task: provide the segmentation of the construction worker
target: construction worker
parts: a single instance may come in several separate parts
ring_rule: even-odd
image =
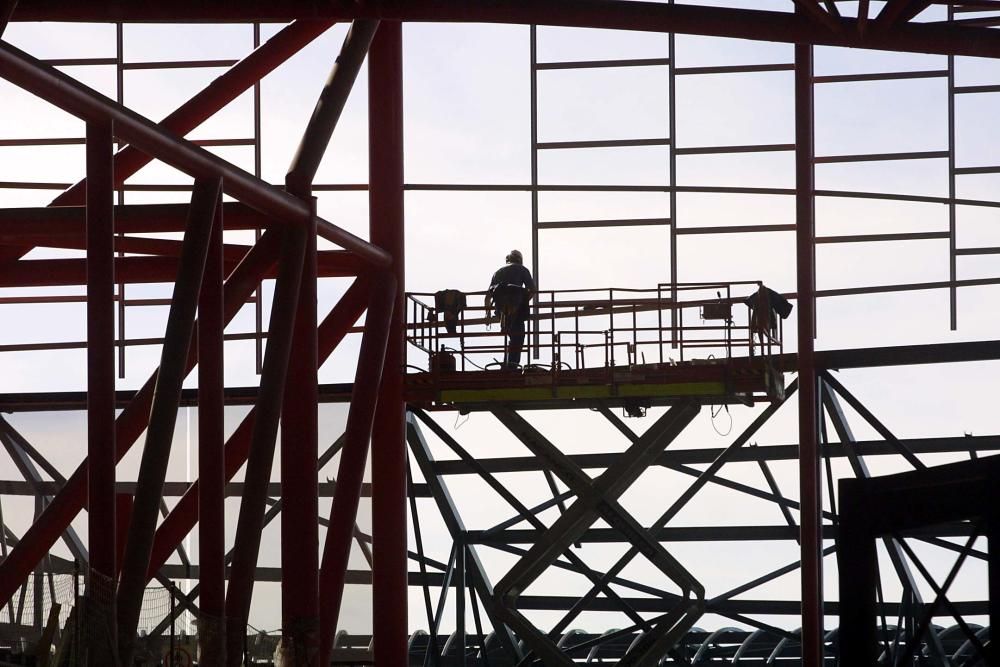
[[[519,367],[525,332],[525,323],[529,314],[529,302],[535,293],[535,285],[531,273],[523,264],[523,254],[515,248],[505,258],[506,264],[494,273],[485,300],[485,305],[488,321],[494,320],[490,315],[491,306],[496,317],[500,319],[502,332],[508,338],[502,368],[507,369],[515,369]]]

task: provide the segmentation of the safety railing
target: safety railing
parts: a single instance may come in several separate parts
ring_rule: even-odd
[[[647,364],[717,362],[738,357],[761,357],[767,359],[783,352],[782,319],[772,312],[758,281],[716,283],[683,283],[676,285],[677,300],[672,299],[672,285],[662,284],[646,289],[618,288],[563,290],[542,290],[534,295],[532,313],[527,317],[523,364],[554,371]],[[408,344],[426,355],[426,363],[409,355],[412,370],[487,370],[501,367],[508,339],[484,303],[486,293],[448,290],[436,293],[407,293]],[[768,309],[766,315],[753,316],[756,306]]]

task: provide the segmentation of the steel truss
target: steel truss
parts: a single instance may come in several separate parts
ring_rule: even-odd
[[[654,650],[649,649],[683,600],[677,594],[622,576],[622,569],[639,553],[655,557],[642,546],[650,537],[662,546],[693,541],[754,542],[799,539],[800,529],[792,513],[803,506],[783,493],[770,469],[770,463],[797,459],[796,448],[751,443],[758,431],[800,390],[797,381],[788,387],[786,398],[770,405],[726,448],[714,450],[669,450],[669,443],[695,414],[681,418],[678,411],[698,407],[684,402],[668,410],[640,436],[608,408],[595,408],[633,445],[621,453],[567,455],[548,441],[520,414],[498,405],[492,413],[534,456],[476,458],[429,414],[414,408],[409,419],[410,450],[454,542],[436,606],[424,572],[429,633],[411,653],[411,664],[449,664],[463,653],[468,664],[571,664],[574,659],[608,657],[629,664],[763,663],[778,658],[802,658],[801,630],[790,631],[757,618],[761,616],[798,616],[798,600],[751,599],[747,593],[801,568],[801,561],[785,564],[726,591],[706,591],[703,603],[689,607],[693,615],[683,631]],[[881,597],[887,581],[871,573],[871,599],[865,602],[874,622],[863,631],[887,647],[876,664],[911,664],[894,660],[905,652],[926,655],[932,664],[949,665],[961,657],[975,658],[990,630],[963,620],[964,616],[986,614],[992,607],[984,585],[982,598],[950,602],[940,593],[933,606],[921,599],[921,582],[911,570],[911,562],[936,591],[944,591],[965,559],[987,560],[988,554],[973,547],[978,530],[970,523],[929,521],[885,540],[885,547],[903,592],[899,601]],[[967,453],[971,458],[964,468],[975,472],[979,441],[968,437],[943,439],[934,444],[898,438],[829,371],[820,370],[818,387],[822,400],[820,449],[832,508],[822,512],[823,557],[836,553],[840,526],[831,461],[846,458],[858,482],[872,479],[865,457],[898,457],[920,471],[933,472],[919,457],[944,453]],[[620,525],[623,510],[614,503],[621,486],[606,494],[594,493],[603,479],[627,486],[636,478],[628,474],[631,465],[662,468],[692,477],[691,483],[651,526]],[[785,525],[671,527],[672,520],[710,484],[772,503]],[[493,526],[474,528],[462,521],[462,507],[488,504],[481,495],[474,504],[449,492],[447,479],[475,475],[513,511],[511,517]],[[496,477],[509,472],[555,473],[566,489],[553,487],[553,499],[529,508]],[[572,572],[591,580],[590,590],[580,596],[526,595],[522,590],[545,570]],[[911,548],[915,541],[955,554],[959,564],[939,589]],[[629,547],[622,559],[599,574],[573,550],[589,543],[622,544]],[[609,613],[609,626],[624,615],[632,624],[598,636],[572,630],[574,621],[584,611]],[[516,564],[494,584],[481,560],[483,551],[497,550],[518,557]],[[707,634],[693,627],[701,613],[714,614],[754,628],[749,632],[726,628]],[[841,603],[824,603],[824,615],[849,614],[845,607],[857,597],[850,574],[842,564]],[[441,644],[440,622],[450,591],[455,595],[456,633]],[[823,633],[824,664],[840,664],[840,633],[827,630]],[[845,403],[865,427],[873,429],[884,439],[860,443],[853,437]],[[761,468],[761,487],[741,483],[725,473],[749,465]],[[560,612],[563,618],[544,630],[535,628],[523,613]],[[433,457],[424,429],[455,456],[442,459]],[[879,513],[879,502],[853,501],[862,518]],[[423,551],[416,500],[411,500],[411,514],[420,557]],[[931,617],[952,615],[957,625],[947,629],[930,623]],[[467,631],[463,613],[470,605],[477,615],[475,632]],[[539,515],[553,507],[565,507],[554,521],[546,524]],[[608,528],[587,527],[595,506]],[[587,483],[584,469],[604,470],[599,478]],[[505,640],[507,628],[513,629],[522,643]],[[493,627],[484,628],[478,611],[481,606]],[[997,436],[989,436],[990,449],[1000,446]],[[635,450],[645,444],[648,460]],[[982,508],[975,496],[967,505]],[[837,440],[827,437],[828,424]],[[948,539],[962,537],[964,546]]]
[[[440,613],[432,613],[428,585],[456,589],[456,603],[464,606],[469,586],[477,625],[487,616],[500,650],[518,659],[522,638],[534,653],[554,658],[619,642],[626,660],[685,645],[681,636],[702,606],[700,587],[659,544],[674,539],[800,539],[802,559],[738,589],[704,599],[704,609],[758,628],[730,658],[742,659],[762,635],[778,635],[772,658],[800,643],[804,666],[817,667],[835,636],[823,632],[822,615],[838,608],[822,601],[821,568],[837,529],[821,504],[821,462],[845,455],[859,479],[869,476],[862,456],[891,452],[920,467],[920,453],[995,448],[996,438],[899,440],[827,373],[813,343],[817,297],[948,288],[954,328],[958,287],[999,284],[1000,278],[957,279],[958,257],[999,253],[999,248],[957,248],[956,206],[997,207],[997,203],[956,198],[957,176],[1000,171],[996,165],[958,166],[955,160],[955,95],[997,92],[998,86],[955,86],[954,56],[1000,57],[1000,38],[991,15],[955,16],[984,9],[977,2],[949,8],[948,22],[913,21],[932,2],[890,0],[872,17],[864,1],[856,18],[842,15],[835,2],[795,0],[795,13],[611,0],[546,0],[287,3],[93,3],[25,0],[3,4],[0,36],[9,21],[295,21],[239,62],[213,63],[230,69],[158,124],[122,105],[122,27],[117,30],[117,101],[101,96],[53,67],[5,43],[0,44],[0,76],[86,122],[86,138],[56,141],[87,144],[87,174],[43,208],[0,210],[0,286],[87,285],[88,340],[65,345],[88,349],[88,458],[65,479],[11,428],[0,429],[0,438],[23,478],[2,485],[37,496],[36,520],[20,539],[1,530],[0,601],[9,603],[45,560],[51,572],[67,566],[48,554],[60,538],[88,566],[91,597],[109,602],[87,621],[113,630],[90,646],[92,662],[129,661],[137,606],[146,583],[171,571],[166,563],[200,516],[204,531],[219,533],[226,482],[247,465],[236,543],[227,555],[221,540],[205,540],[198,554],[202,619],[219,632],[203,649],[220,664],[238,664],[254,581],[280,577],[285,641],[297,664],[323,663],[334,649],[339,597],[346,581],[371,580],[381,617],[372,649],[384,664],[405,664],[407,648],[406,583],[424,585],[434,657]],[[518,520],[485,532],[465,528],[442,480],[449,463],[433,462],[421,448],[417,421],[405,417],[403,191],[409,190],[513,190],[533,193],[533,232],[538,233],[537,193],[568,188],[537,183],[514,186],[403,184],[401,21],[478,21],[670,32],[670,88],[675,78],[673,33],[687,33],[796,43],[795,62],[779,65],[795,73],[796,141],[791,147],[727,147],[732,151],[793,150],[797,159],[794,189],[694,189],[796,197],[800,442],[797,448],[747,447],[752,431],[723,451],[709,452],[705,472],[690,467],[689,453],[653,451],[657,442],[614,422],[642,456],[695,478],[692,487],[651,532],[615,507],[614,499],[642,469],[614,459],[578,460],[533,437],[523,417],[500,405],[495,412],[555,466],[545,472],[573,490],[556,494],[548,508],[577,498],[549,546],[521,548],[541,536],[536,509],[511,502]],[[811,44],[946,54],[948,69],[918,75],[948,78],[949,144],[947,151],[855,156],[815,156],[813,148],[813,84],[917,76],[886,73],[857,78],[814,77]],[[354,21],[281,189],[260,180],[258,81],[338,20]],[[914,240],[949,238],[949,281],[816,291],[815,243]],[[327,541],[320,560],[317,524],[318,466],[316,370],[368,310]],[[950,214],[948,232],[816,239],[813,209],[817,196],[876,198],[946,204]],[[251,298],[259,312],[252,339],[263,339],[261,280],[277,279],[266,355],[258,355],[261,386],[252,393],[253,410],[225,442],[221,426],[224,327]],[[939,198],[816,190],[815,163],[926,158],[949,160],[949,197]],[[368,184],[316,184],[316,171],[366,53],[370,71],[370,174]],[[711,482],[775,503],[787,525],[722,529],[671,528],[671,515]],[[200,476],[158,526],[164,495],[177,490],[164,477],[184,380],[199,359],[198,402],[207,452]],[[618,538],[623,531],[691,596],[685,604],[616,575],[599,575],[574,560],[571,543]],[[238,168],[183,137],[244,91],[255,90],[255,175]],[[432,494],[456,543],[449,565],[411,554],[422,572],[407,575],[407,439],[425,478],[409,488]],[[522,557],[544,552],[551,567],[581,572],[593,579],[594,590],[573,600],[517,595],[539,568],[526,560],[493,588],[475,552],[488,544]],[[537,607],[568,610],[562,631],[579,611],[611,603],[629,612],[636,627],[595,638],[543,636],[517,611]],[[173,282],[168,323],[162,339],[127,340],[123,328],[126,284]],[[124,205],[125,181],[156,159],[194,178],[190,205]],[[369,243],[316,215],[314,193],[332,189],[368,189],[371,208]],[[115,416],[114,362],[129,344],[162,345],[160,366]],[[907,561],[913,557],[904,538],[885,539],[908,596],[899,604],[883,602],[883,613],[905,616],[921,605]],[[738,600],[741,594],[796,568],[802,571],[803,602]],[[281,512],[284,538],[281,573],[256,568],[260,530]],[[317,279],[356,276],[355,283],[325,317],[314,310]],[[766,464],[782,458],[800,460],[800,501],[783,496]],[[114,467],[147,430],[139,481],[128,489],[117,483]],[[746,460],[759,464],[768,489],[755,489],[718,475],[722,466]],[[968,525],[956,524],[915,537],[974,559],[983,554],[942,539],[971,534]],[[349,572],[344,557],[352,540],[368,541],[381,545],[371,555],[372,575]],[[898,641],[925,641],[931,658],[943,662],[950,638],[923,623],[929,633],[894,633]],[[856,444],[839,401],[847,403],[885,439]],[[464,461],[468,471],[479,473],[504,498],[491,469],[539,464],[531,460]],[[269,484],[280,415],[294,424],[282,431],[282,454],[299,465],[283,465],[280,490]],[[359,497],[366,491],[374,498],[373,536],[360,535],[354,520]],[[802,612],[800,636],[753,620],[751,614],[797,615]],[[34,246],[86,250],[86,257],[54,260],[25,259]],[[90,508],[88,553],[69,526],[84,508]],[[261,229],[252,245],[225,244],[222,230]],[[372,488],[360,482],[370,437],[373,461]],[[643,593],[647,597],[597,596],[613,584]],[[705,658],[726,637],[713,632],[694,654]],[[183,242],[137,236],[145,232],[184,232]],[[986,613],[983,600],[953,604],[962,613]],[[4,187],[62,189],[68,184],[7,183]],[[490,654],[491,640],[477,627],[479,655]],[[608,466],[616,474],[590,479],[582,470]],[[671,166],[676,167],[675,124],[671,113]],[[657,190],[682,193],[671,167],[671,183]],[[47,349],[45,344],[27,343],[3,351]],[[524,518],[534,527],[524,535],[511,527]],[[318,236],[343,250],[317,251]],[[616,529],[587,528],[599,515]],[[52,145],[51,137],[4,145]],[[228,594],[222,594],[226,563],[232,565]],[[417,535],[416,494],[410,492],[411,513]],[[840,444],[826,442],[827,418]],[[463,613],[457,646],[466,647]],[[196,610],[192,593],[178,607]],[[546,147],[533,131],[532,152]],[[41,297],[40,301],[72,301],[75,297]],[[29,303],[32,298],[15,296],[5,303]]]

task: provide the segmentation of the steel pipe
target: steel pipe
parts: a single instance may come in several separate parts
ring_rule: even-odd
[[[319,644],[319,537],[316,518],[319,514],[318,499],[318,365],[316,233],[307,225],[301,288],[291,336],[295,353],[289,361],[288,380],[283,399],[281,438],[281,482],[283,506],[281,515],[282,615],[282,635],[286,650],[291,651],[291,664],[298,666],[318,666]]]
[[[224,218],[220,198],[216,203],[216,217],[210,237],[198,308],[198,477],[201,483],[198,510],[201,527],[198,544],[199,572],[201,599],[198,636],[201,663],[217,665],[225,664],[225,489],[226,481],[224,461],[225,427],[224,372],[224,276],[223,243]]]
[[[93,463],[88,470],[88,528],[90,555],[89,595],[92,601],[88,618],[88,655],[92,665],[112,661],[117,641],[114,598],[114,583],[117,572],[115,470],[115,301],[114,222],[112,172],[113,138],[111,123],[88,123],[86,154],[88,181],[86,192],[86,214],[87,354],[88,387],[87,404],[88,457]]]
[[[182,256],[167,321],[159,369],[153,394],[146,440],[138,474],[136,491],[118,592],[119,654],[123,664],[130,666],[146,580],[145,576],[148,566],[179,407],[181,387],[188,372],[187,364],[209,243],[216,218],[217,203],[221,195],[221,182],[217,179],[196,180]]]
[[[360,348],[351,405],[345,431],[345,444],[341,457],[323,554],[320,582],[320,627],[321,647],[318,664],[328,665],[336,632],[363,481],[377,405],[379,401],[391,321],[395,307],[397,292],[395,276],[386,273],[374,281],[370,295],[365,331]]]
[[[183,495],[157,531],[150,567],[147,577],[151,579],[168,558],[176,546],[193,527],[197,520],[197,508],[201,482],[195,481]],[[364,310],[366,304],[365,297],[368,281],[360,277],[345,293],[320,326],[318,334],[319,348],[319,364],[323,363],[348,332]],[[226,444],[225,456],[226,478],[230,481],[247,460],[250,438],[256,416],[256,409],[252,409],[232,434]]]
[[[372,43],[369,55],[369,180],[370,239],[390,253],[397,288],[396,303],[391,320],[381,388],[372,436],[373,524],[374,559],[373,570],[373,604],[380,616],[373,637],[374,656],[380,665],[404,665],[407,661],[408,611],[407,567],[407,494],[404,385],[405,345],[404,194],[403,189],[403,87],[402,28],[399,22],[381,22]]]
[[[796,44],[795,49],[796,214],[797,302],[799,384],[798,409],[800,450],[799,455],[801,580],[802,592],[802,645],[803,667],[823,667],[823,610],[821,484],[820,459],[818,444],[819,413],[818,380],[815,358],[815,192],[814,167],[813,50],[809,44]]]
[[[86,499],[89,460],[85,460],[77,468],[60,491],[46,507],[41,516],[30,526],[16,546],[0,564],[0,605],[8,601],[35,566],[41,560],[83,507]],[[279,239],[278,232],[267,231],[227,280],[225,292],[226,322],[230,321],[242,307],[259,282],[261,274],[268,269],[275,260],[275,242]],[[149,418],[154,385],[157,375],[155,371],[115,420],[116,460],[120,461],[145,429]],[[189,355],[187,366],[189,371],[194,365],[194,355]]]
[[[311,209],[301,200],[247,173],[204,149],[182,139],[145,118],[86,87],[81,83],[6,43],[0,43],[0,76],[41,98],[86,121],[114,121],[117,136],[128,141],[137,148],[196,178],[223,178],[225,193],[278,220],[301,224],[313,215]],[[384,267],[390,263],[390,256],[385,251],[326,221],[318,220],[317,227],[323,237],[354,253],[375,266]]]
[[[234,555],[225,606],[227,616],[226,643],[227,665],[238,667],[243,661],[241,650],[245,636],[261,536],[262,527],[285,386],[292,346],[292,333],[300,292],[308,227],[285,227],[278,277],[276,281],[269,326],[269,338],[261,376],[260,391],[256,404],[245,474],[244,489],[234,543]]]

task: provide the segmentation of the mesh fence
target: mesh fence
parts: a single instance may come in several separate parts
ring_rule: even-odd
[[[77,646],[105,646],[112,650],[113,644],[109,628],[114,625],[113,604],[116,586],[111,579],[94,573],[88,590],[84,574],[31,574],[6,605],[0,606],[0,626],[8,626],[0,638],[0,648],[19,653],[34,653],[39,639],[54,605],[58,605],[59,628],[53,638],[53,651],[67,630],[79,630],[78,642],[71,642]],[[182,648],[194,639],[187,635],[187,629],[195,630],[189,623],[190,616],[180,612],[180,603],[176,605],[177,614],[171,624],[171,590],[162,586],[153,586],[145,588],[137,631],[144,648],[148,647],[160,659],[173,629],[177,646]],[[78,618],[74,612],[78,602],[81,610],[87,609],[90,613],[82,613]],[[144,637],[156,634],[159,639],[143,641]],[[195,652],[192,645],[188,652]]]

